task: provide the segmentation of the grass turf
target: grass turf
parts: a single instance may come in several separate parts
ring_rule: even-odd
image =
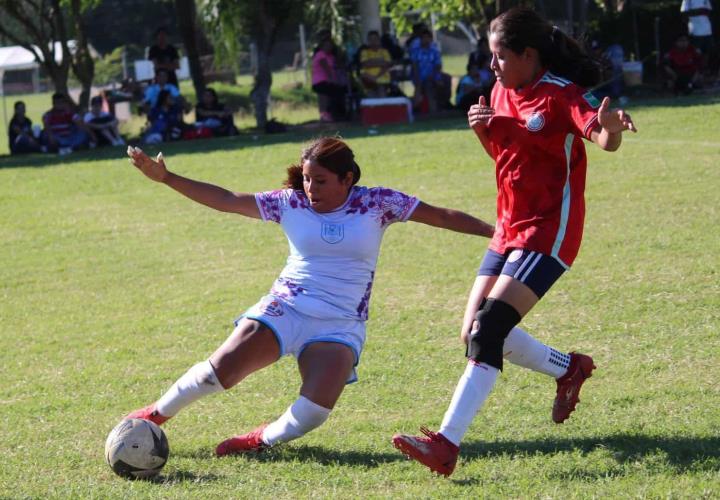
[[[450,479],[440,479],[399,455],[389,442],[392,433],[438,426],[464,364],[458,333],[464,302],[487,241],[413,224],[398,224],[387,231],[377,271],[359,383],[348,387],[328,422],[319,431],[258,457],[214,458],[211,452],[218,441],[278,416],[296,396],[300,380],[293,360],[286,358],[225,393],[199,402],[166,425],[172,457],[157,482],[126,481],[114,476],[102,458],[105,436],[125,413],[153,401],[188,367],[207,356],[230,332],[232,319],[266,292],[284,263],[288,244],[277,226],[210,211],[141,176],[114,150],[79,153],[65,158],[42,156],[0,160],[0,436],[0,497],[196,498],[237,497],[660,497],[711,498],[720,495],[719,343],[718,220],[720,102],[685,98],[672,107],[653,102],[631,110],[641,133],[627,136],[620,151],[611,155],[589,145],[586,236],[578,261],[523,322],[525,329],[559,349],[592,353],[599,368],[585,387],[577,412],[562,426],[550,421],[554,384],[549,378],[508,365],[491,397],[467,434],[458,468]],[[491,163],[461,119],[382,128],[373,137],[362,127],[343,130],[363,169],[363,185],[387,185],[411,193],[430,203],[463,209],[491,221],[494,216],[494,177]],[[169,166],[180,173],[245,192],[276,188],[308,135],[292,134],[163,145]]]

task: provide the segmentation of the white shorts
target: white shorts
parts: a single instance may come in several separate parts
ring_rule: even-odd
[[[345,319],[321,319],[305,315],[277,297],[270,295],[266,295],[235,321],[236,327],[242,318],[255,320],[267,327],[275,334],[280,348],[280,356],[292,355],[297,359],[308,345],[318,342],[333,342],[346,345],[353,351],[355,360],[352,372],[348,378],[347,383],[356,382],[358,378],[356,370],[364,344],[366,335],[364,321]]]

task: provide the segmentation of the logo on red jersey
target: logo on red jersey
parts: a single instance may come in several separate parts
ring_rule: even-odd
[[[534,132],[541,130],[545,124],[545,119],[542,113],[538,112],[533,112],[526,120],[526,127],[529,131]]]

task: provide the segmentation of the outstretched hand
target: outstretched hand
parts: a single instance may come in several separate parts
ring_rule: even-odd
[[[617,133],[629,130],[633,132],[638,132],[629,114],[627,114],[623,109],[610,109],[610,97],[605,97],[602,102],[600,107],[598,110],[598,122],[601,127],[611,133]]]
[[[496,111],[492,108],[486,105],[486,101],[484,96],[480,96],[477,104],[472,105],[468,111],[468,122],[470,127],[474,129],[485,127]]]
[[[166,179],[169,173],[165,165],[162,153],[158,154],[155,160],[151,158],[139,148],[131,146],[128,146],[127,153],[130,159],[130,162],[142,172],[146,176],[152,180],[158,182],[164,182]]]

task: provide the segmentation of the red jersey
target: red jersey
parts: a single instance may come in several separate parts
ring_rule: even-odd
[[[51,109],[43,115],[43,120],[45,127],[50,129],[55,134],[61,136],[67,136],[72,133],[72,130],[75,120],[79,119],[77,115],[71,111],[62,111]]]
[[[674,46],[665,56],[666,62],[668,64],[676,71],[684,75],[693,75],[701,68],[702,55],[693,46],[689,46],[685,49],[681,50]]]
[[[584,193],[587,161],[583,138],[590,139],[590,134],[597,123],[597,109],[601,103],[591,94],[568,80],[556,76],[549,72],[545,72],[524,89],[514,90],[495,85],[492,91],[491,104],[496,113],[487,125],[492,154],[496,164],[497,200],[497,219],[496,230],[490,244],[492,250],[502,253],[511,248],[523,248],[555,257],[564,267],[569,267],[577,255],[582,237],[585,210]]]

